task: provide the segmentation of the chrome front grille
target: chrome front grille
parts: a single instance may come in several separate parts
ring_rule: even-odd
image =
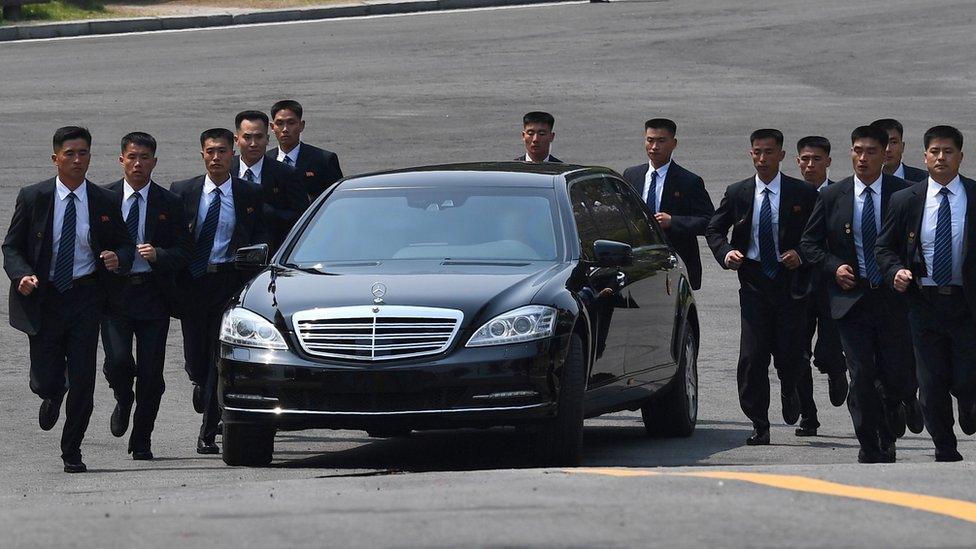
[[[293,315],[294,328],[303,350],[312,356],[364,361],[378,361],[417,357],[441,353],[450,346],[460,327],[463,313],[459,310],[421,307],[376,305],[327,308],[302,311]]]

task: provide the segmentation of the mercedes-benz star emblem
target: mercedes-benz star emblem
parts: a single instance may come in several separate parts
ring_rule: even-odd
[[[386,285],[382,283],[378,282],[372,285],[371,292],[374,297],[378,300],[382,300],[382,298],[386,295],[387,289]]]

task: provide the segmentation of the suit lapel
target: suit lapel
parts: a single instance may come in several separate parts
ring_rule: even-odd
[[[673,192],[672,188],[674,185],[673,180],[677,165],[673,160],[669,167],[663,182],[662,183],[662,188],[661,201],[658,206],[658,210],[668,212],[673,211],[671,205]]]
[[[205,182],[205,176],[200,176],[193,183],[193,185],[188,194],[188,199],[186,205],[186,209],[189,219],[189,230],[192,236],[195,234],[195,229],[197,222],[200,202],[202,195]]]
[[[234,228],[230,242],[228,253],[233,256],[237,247],[236,243],[240,241],[241,236],[243,229],[243,223],[245,218],[247,205],[248,201],[244,200],[245,192],[244,186],[248,184],[236,178],[232,178],[233,197],[235,213],[235,219]]]
[[[88,202],[89,226],[89,231],[88,240],[93,252],[97,255],[101,247],[99,244],[97,228],[101,226],[101,217],[103,209],[100,201],[100,197],[94,184],[86,179],[85,186],[86,197]]]
[[[921,249],[921,243],[922,225],[924,217],[924,211],[926,199],[926,186],[916,186],[912,187],[914,196],[914,200],[911,201],[911,209],[909,213],[908,226],[914,229],[913,234],[909,235],[910,256],[908,261],[916,263],[925,269],[924,258]]]
[[[853,178],[848,178],[837,183],[844,186],[843,191],[836,206],[837,210],[837,219],[842,224],[844,241],[851,258],[856,258],[857,254],[854,233],[853,217],[854,215],[854,189]],[[857,270],[857,265],[852,265],[853,269]]]
[[[47,234],[52,230],[53,224],[53,214],[55,191],[55,179],[53,178],[44,183],[39,189],[33,212],[34,216],[32,220],[31,235],[37,237],[38,244],[34,249],[33,265],[38,265],[41,250],[45,239],[53,239],[53,235]]]
[[[778,237],[781,248],[785,240],[787,231],[792,222],[793,209],[795,198],[794,188],[791,181],[784,176],[781,176],[781,192],[779,212],[779,216]]]
[[[160,214],[160,207],[162,199],[160,189],[155,182],[150,181],[149,185],[147,205],[146,206],[146,220],[144,230],[144,236],[146,243],[151,242],[155,234],[155,229],[158,222],[158,218]]]
[[[960,179],[967,194],[967,210],[965,222],[962,253],[963,266],[969,257],[968,251],[972,243],[976,241],[976,181],[961,177]]]

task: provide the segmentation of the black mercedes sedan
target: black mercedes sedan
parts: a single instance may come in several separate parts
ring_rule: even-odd
[[[269,264],[265,248],[244,248],[237,253],[238,266],[262,269],[226,309],[220,330],[218,399],[223,410],[223,459],[229,465],[265,465],[272,461],[275,431],[317,428],[366,430],[371,436],[398,436],[415,430],[516,425],[529,434],[534,457],[542,465],[572,465],[580,462],[583,419],[619,410],[641,410],[647,433],[653,436],[691,436],[697,420],[697,355],[700,336],[697,310],[684,266],[638,195],[610,169],[558,164],[531,164],[511,162],[431,166],[352,177],[335,184],[308,209]]]

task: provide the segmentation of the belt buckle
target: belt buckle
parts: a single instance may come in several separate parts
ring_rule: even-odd
[[[950,286],[938,286],[936,291],[940,295],[952,295],[952,287]]]
[[[876,290],[880,288],[881,287],[881,283],[877,283],[869,282],[869,289],[874,290]]]

